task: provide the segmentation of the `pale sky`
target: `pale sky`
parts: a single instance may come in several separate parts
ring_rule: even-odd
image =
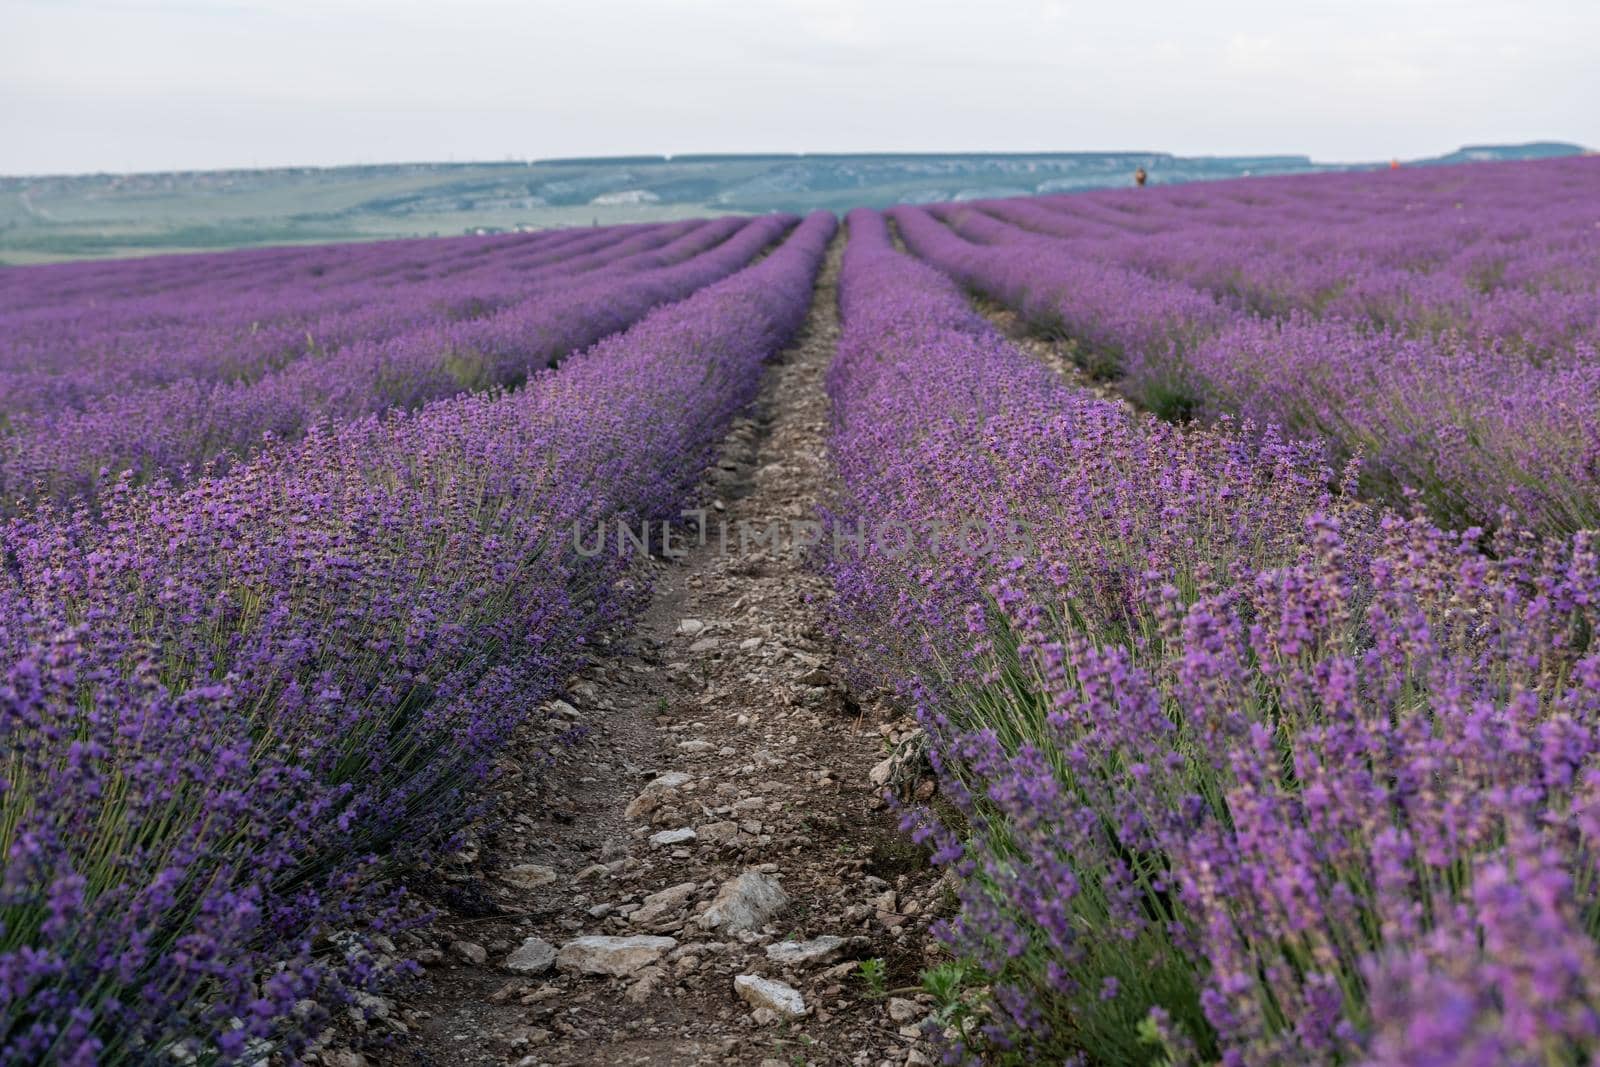
[[[1162,150],[1183,154],[1302,153],[1327,162],[1433,155],[1469,143],[1559,139],[1600,146],[1600,0],[1340,0],[1334,4],[1282,0],[967,0],[435,0],[0,0],[0,174],[703,152]]]

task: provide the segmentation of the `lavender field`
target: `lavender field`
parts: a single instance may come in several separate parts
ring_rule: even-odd
[[[206,1063],[431,1064],[625,1062],[1572,1065],[1600,1060],[1600,159],[1585,158],[1285,177],[811,214],[0,268],[0,1065]],[[745,542],[753,523],[794,537]]]

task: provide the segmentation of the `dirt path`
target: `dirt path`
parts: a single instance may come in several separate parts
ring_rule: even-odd
[[[1045,337],[1030,329],[1015,311],[991,299],[974,295],[971,299],[974,309],[981,314],[1014,345],[1031,354],[1052,370],[1068,385],[1092,393],[1099,399],[1121,403],[1130,407],[1135,405],[1118,391],[1113,381],[1093,376],[1080,365],[1077,358],[1077,343],[1069,338]]]
[[[318,1058],[337,1067],[392,1063],[431,1067],[515,1064],[912,1064],[929,1062],[914,1035],[925,1008],[910,990],[926,957],[936,878],[884,808],[870,777],[911,724],[876,706],[861,708],[845,690],[819,616],[825,585],[787,545],[739,551],[739,526],[812,518],[827,486],[825,372],[837,341],[836,282],[841,241],[831,251],[807,325],[770,372],[756,410],[736,425],[708,488],[708,539],[680,560],[654,559],[653,600],[637,630],[573,680],[556,713],[589,730],[558,766],[506,791],[459,866],[443,872],[438,896],[450,914],[400,948],[428,965],[419,987],[371,1005],[364,1053],[326,1050]],[[884,980],[876,991],[863,980],[859,960],[883,959]]]
[[[994,299],[968,290],[968,299],[974,310],[986,318],[1001,334],[1018,347],[1034,356],[1057,374],[1068,385],[1091,393],[1100,399],[1135,407],[1130,400],[1119,392],[1112,381],[1091,375],[1078,361],[1078,344],[1070,338],[1043,336],[1029,327],[1015,311]],[[896,250],[915,259],[921,259],[906,246],[897,224],[891,218],[888,222],[891,242]]]

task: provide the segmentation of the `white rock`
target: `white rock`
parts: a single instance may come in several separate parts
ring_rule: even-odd
[[[700,917],[699,922],[704,929],[733,933],[758,929],[789,904],[789,898],[776,880],[758,873],[747,872],[722,884],[712,904]]]
[[[670,790],[680,788],[693,780],[693,776],[685,772],[669,771],[658,776],[646,784],[645,792]]]
[[[684,618],[678,624],[676,633],[686,636],[692,637],[703,631],[705,627],[704,623],[700,620],[692,618]]]
[[[501,873],[502,880],[520,888],[535,889],[555,882],[559,874],[551,867],[534,864],[518,864]]]
[[[646,896],[640,908],[628,918],[636,925],[648,925],[657,921],[681,907],[691,898],[698,887],[697,882],[685,882]]]
[[[672,937],[640,935],[624,937],[590,935],[575,939],[562,946],[556,958],[556,966],[562,972],[618,976],[629,976],[655,963],[678,944]]]
[[[651,844],[658,847],[670,846],[696,840],[698,835],[694,829],[688,828],[681,828],[660,831],[654,834],[649,838]]]
[[[869,781],[872,786],[881,788],[887,785],[893,775],[895,767],[895,759],[891,756],[876,764],[869,772]]]
[[[684,772],[672,771],[661,775],[646,784],[643,791],[631,801],[625,810],[625,816],[631,819],[641,818],[648,815],[660,806],[662,794],[690,784],[693,780],[692,776]]]
[[[464,962],[475,965],[479,965],[485,962],[487,958],[487,951],[481,946],[471,942],[455,941],[450,946],[453,953]]]
[[[740,998],[757,1010],[766,1009],[782,1018],[793,1019],[805,1015],[807,1009],[802,994],[792,987],[782,982],[753,975],[739,975],[734,978],[734,990]]]
[[[781,964],[802,964],[824,962],[836,956],[846,945],[845,939],[832,935],[822,935],[809,941],[781,941],[768,946],[765,953],[768,959]]]
[[[521,974],[532,975],[542,974],[553,966],[556,958],[556,950],[553,945],[537,937],[527,937],[521,945],[507,956],[504,965],[510,971]]]

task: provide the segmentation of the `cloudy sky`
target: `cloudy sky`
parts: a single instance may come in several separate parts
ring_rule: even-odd
[[[1158,149],[1184,154],[1294,152],[1333,162],[1428,155],[1469,143],[1564,139],[1600,147],[1600,4],[1592,0],[1396,0],[1167,2],[1160,0],[394,0],[0,0],[0,174],[714,151],[821,151]]]

